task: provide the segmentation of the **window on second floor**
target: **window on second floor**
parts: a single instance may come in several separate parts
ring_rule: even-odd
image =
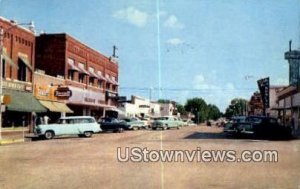
[[[68,73],[68,79],[73,80],[74,80],[74,71],[73,70],[69,70]]]
[[[84,76],[86,75],[82,74],[79,74],[79,81],[80,83],[84,83]]]
[[[6,77],[6,73],[5,75],[6,72],[5,65],[5,59],[2,59],[2,77],[5,78]]]
[[[93,86],[94,84],[94,77],[90,77],[89,80],[89,85]]]
[[[19,66],[18,71],[18,80],[22,81],[26,81],[26,66],[24,62],[19,59],[18,62],[18,68]]]

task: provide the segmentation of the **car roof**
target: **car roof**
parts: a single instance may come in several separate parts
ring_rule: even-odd
[[[80,119],[93,118],[92,116],[69,116],[65,117],[61,117],[60,119]]]

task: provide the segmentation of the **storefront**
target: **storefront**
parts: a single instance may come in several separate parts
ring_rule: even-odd
[[[30,83],[20,82],[7,81],[3,81],[3,95],[8,96],[10,102],[6,105],[4,109],[2,123],[3,127],[27,127],[32,130],[32,125],[33,121],[32,118],[33,112],[38,113],[42,113],[47,111],[41,104],[33,95],[32,90],[32,86]]]
[[[74,115],[84,115],[93,116],[97,119],[105,115],[105,108],[109,107],[113,107],[105,104],[105,94],[99,91],[99,92],[94,91],[85,89],[77,88],[78,87],[68,86],[72,93],[72,96],[68,99],[67,103],[70,108],[74,111]]]
[[[66,105],[65,101],[72,95],[71,92],[68,87],[63,86],[59,86],[45,85],[36,84],[35,87],[34,94],[35,96],[39,101],[47,110],[47,112],[39,114],[38,116],[47,116],[50,118],[50,122],[56,122],[60,117],[65,116],[67,112],[68,113],[72,114],[74,112]]]

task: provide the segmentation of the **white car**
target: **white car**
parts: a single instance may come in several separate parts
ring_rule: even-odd
[[[68,117],[63,117],[59,119],[57,123],[53,124],[42,124],[35,127],[35,134],[40,137],[42,136],[46,139],[51,139],[55,136],[64,135],[75,135],[87,137],[91,137],[94,133],[97,133],[101,131],[100,125],[99,125],[93,117],[89,116],[72,116]]]

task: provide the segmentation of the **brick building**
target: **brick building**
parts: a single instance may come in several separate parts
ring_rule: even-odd
[[[118,94],[118,64],[110,58],[103,55],[97,51],[91,48],[65,33],[60,34],[42,34],[36,38],[36,68],[44,71],[46,75],[63,78],[65,79],[65,85],[72,91],[72,95],[66,102],[70,109],[74,112],[73,115],[91,115],[97,117],[103,116],[105,114],[105,110],[116,107],[117,103],[116,98]]]
[[[18,26],[16,22],[0,17],[0,26],[4,31],[4,35],[2,36],[3,42],[2,62],[3,68],[2,72],[3,84],[3,94],[10,98],[10,103],[6,104],[3,114],[2,127],[30,126],[32,122],[32,112],[45,112],[46,110],[33,95],[33,75],[35,64],[35,36],[34,32],[26,28]]]

